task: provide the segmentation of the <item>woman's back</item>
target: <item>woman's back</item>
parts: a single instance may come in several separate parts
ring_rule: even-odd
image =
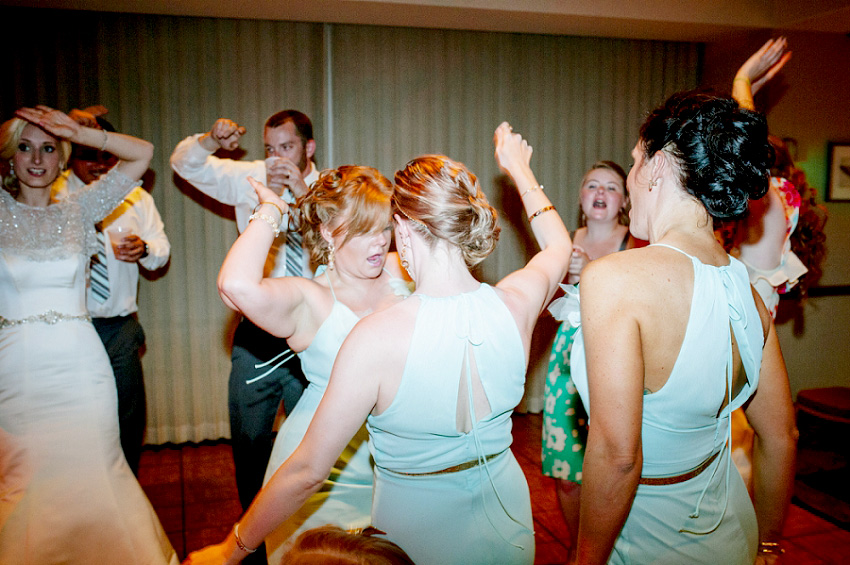
[[[535,556],[529,492],[522,472],[511,451],[511,412],[523,395],[525,368],[525,350],[516,321],[496,290],[483,283],[477,290],[448,297],[414,296],[407,300],[419,302],[412,338],[397,393],[387,410],[369,416],[370,445],[376,465],[372,523],[402,547],[419,565],[450,563],[481,564],[498,563],[531,564]]]
[[[493,288],[483,284],[475,291],[449,297],[432,297],[413,294],[420,301],[411,345],[397,392],[390,406],[380,414],[370,416],[368,420],[376,463],[397,471],[412,472],[430,472],[502,451],[510,445],[510,414],[522,397],[525,372],[525,355],[516,322]],[[476,400],[474,409],[470,407],[469,389]]]
[[[731,411],[745,402],[757,387],[764,335],[760,315],[750,288],[745,266],[731,257],[728,265],[712,266],[675,248],[658,243],[633,255],[655,274],[631,273],[645,278],[644,289],[637,291],[635,321],[639,326],[646,372],[655,374],[659,387],[644,391],[641,428],[643,458],[641,476],[647,478],[678,476],[695,469],[703,469],[689,480],[640,485],[632,509],[613,554],[614,562],[642,562],[649,557],[670,563],[711,558],[729,550],[731,555],[748,557],[754,548],[754,516],[738,475],[731,467],[727,445]],[[583,337],[580,331],[573,352],[574,379],[584,399],[588,400]],[[736,520],[724,520],[713,536],[681,537],[680,529],[702,534],[714,530],[725,513],[737,516]],[[663,265],[654,265],[653,255],[663,260]],[[742,363],[745,370],[737,374],[734,369]],[[590,412],[590,427],[595,423]]]

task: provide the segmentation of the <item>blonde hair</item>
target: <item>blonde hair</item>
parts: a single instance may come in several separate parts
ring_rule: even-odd
[[[301,229],[306,246],[310,250],[312,261],[321,264],[327,263],[330,246],[321,233],[321,226],[329,227],[338,220],[345,219],[332,231],[335,237],[345,232],[344,245],[354,236],[367,234],[391,226],[390,199],[393,187],[390,181],[374,168],[361,166],[344,165],[334,169],[324,170],[313,184],[310,191],[299,201],[298,206],[301,211]]]
[[[299,535],[292,546],[282,558],[281,565],[414,565],[413,561],[398,545],[384,538],[374,537],[372,533],[385,533],[373,528],[367,528],[361,532],[348,532],[336,526],[327,525],[308,530]]]
[[[0,125],[0,159],[3,163],[2,180],[3,187],[15,197],[19,191],[18,180],[10,165],[11,160],[17,152],[24,128],[28,125],[38,126],[20,118],[15,117]],[[64,169],[71,153],[71,144],[66,140],[58,137],[40,128],[57,141],[57,149],[59,153],[59,160],[60,170]]]
[[[443,239],[459,248],[468,267],[476,266],[494,250],[499,236],[498,215],[481,190],[476,176],[462,164],[442,155],[425,155],[411,161],[395,175],[395,189],[393,195],[393,210],[410,219],[414,228],[428,238],[432,244],[438,239]]]

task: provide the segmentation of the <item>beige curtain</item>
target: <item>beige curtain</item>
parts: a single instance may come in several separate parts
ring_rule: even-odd
[[[696,44],[361,26],[129,15],[0,8],[4,21],[11,21],[12,79],[0,84],[0,107],[6,120],[17,106],[44,102],[65,110],[102,102],[119,130],[151,140],[157,149],[146,183],[162,215],[173,250],[169,267],[140,283],[140,319],[148,336],[144,364],[148,401],[147,443],[195,441],[228,436],[227,389],[230,338],[234,317],[217,296],[215,281],[220,263],[237,234],[231,211],[176,178],[167,164],[172,149],[184,136],[208,130],[217,117],[230,117],[249,128],[243,146],[245,159],[262,159],[262,123],[277,109],[298,108],[313,118],[320,167],[349,163],[370,164],[390,176],[411,158],[425,152],[446,154],[469,165],[502,216],[502,237],[497,251],[481,265],[479,276],[492,283],[523,264],[536,249],[515,193],[502,187],[493,158],[492,133],[501,120],[508,120],[535,146],[533,164],[538,177],[571,230],[576,224],[578,184],[586,167],[599,158],[612,159],[627,167],[641,117],[669,93],[697,85],[701,48]],[[544,314],[534,339],[525,407],[536,412],[542,408],[543,379],[556,324]],[[44,30],[45,42],[31,42],[33,27]]]

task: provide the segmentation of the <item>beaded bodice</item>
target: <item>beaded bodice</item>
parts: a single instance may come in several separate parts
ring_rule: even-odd
[[[95,224],[111,212],[135,186],[140,184],[114,168],[100,179],[64,200],[45,207],[34,207],[17,202],[6,190],[0,190],[0,250],[5,254],[21,255],[27,259],[37,261],[52,261],[80,253],[88,257],[97,251]]]

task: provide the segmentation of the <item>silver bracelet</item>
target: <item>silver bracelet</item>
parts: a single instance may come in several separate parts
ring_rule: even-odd
[[[101,130],[103,134],[103,142],[100,149],[101,152],[105,151],[108,139],[107,131],[105,130]]]
[[[281,207],[275,203],[271,201],[262,201],[257,204],[254,209],[252,213],[256,213],[262,206],[267,204],[272,206],[278,210],[281,216],[281,222],[285,214]]]
[[[266,214],[261,214],[253,213],[249,218],[249,222],[258,219],[264,220],[270,226],[274,232],[274,236],[278,237],[280,233],[280,222],[271,216]]]
[[[234,526],[234,537],[237,545],[239,549],[249,554],[255,553],[258,548],[251,549],[246,546],[242,541],[239,535],[238,529],[239,523],[237,522]]]
[[[537,190],[541,190],[541,192],[544,188],[543,185],[535,185],[531,187],[530,187],[520,194],[520,198],[524,197],[525,195],[529,193]]]

